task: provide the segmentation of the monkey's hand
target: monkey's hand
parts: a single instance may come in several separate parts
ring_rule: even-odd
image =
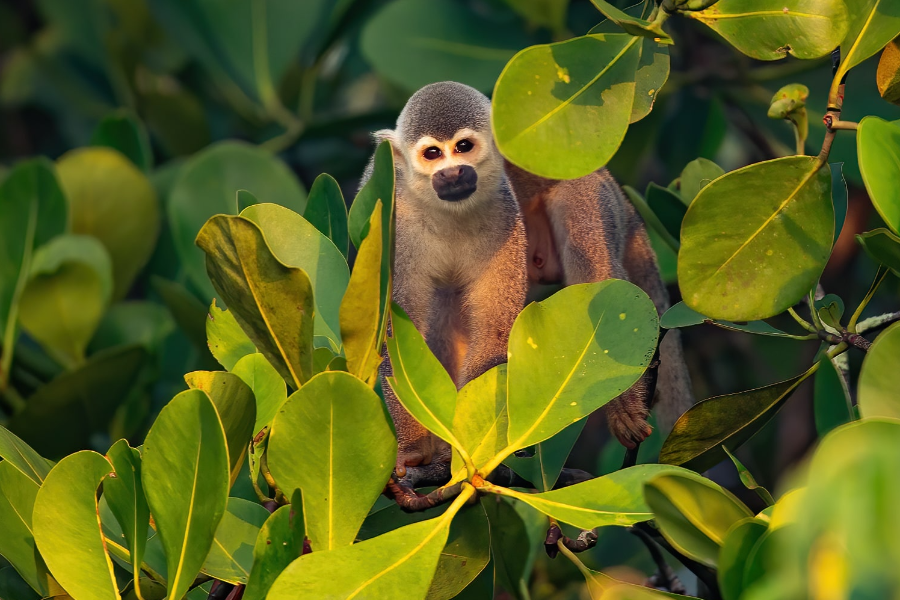
[[[402,479],[406,474],[406,467],[413,467],[430,464],[434,462],[449,462],[451,453],[449,444],[427,431],[426,435],[422,435],[410,440],[400,440],[395,468],[395,474]]]
[[[622,445],[629,449],[633,449],[651,434],[652,429],[647,420],[649,413],[648,403],[641,387],[637,385],[607,404],[605,408],[609,429]]]

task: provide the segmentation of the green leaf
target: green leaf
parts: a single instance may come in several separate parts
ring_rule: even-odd
[[[194,580],[212,546],[216,529],[226,509],[229,485],[229,460],[224,431],[215,407],[205,392],[198,390],[189,390],[179,394],[163,408],[147,435],[143,449],[142,483],[167,559],[168,598],[181,598]]]
[[[224,430],[230,465],[230,481],[233,485],[240,471],[250,442],[255,432],[254,427],[256,419],[256,404],[253,391],[237,374],[222,372],[197,371],[185,374],[184,379],[189,388],[203,390],[213,402]]]
[[[253,548],[263,525],[269,516],[269,512],[258,503],[232,497],[228,499],[227,508],[215,532],[215,539],[201,571],[221,581],[237,585],[247,583],[254,558]]]
[[[875,116],[869,116],[862,119],[857,130],[857,148],[861,173],[872,203],[889,228],[895,233],[900,233],[900,191],[890,183],[900,177],[900,124],[889,122]]]
[[[151,276],[151,284],[153,288],[159,295],[178,327],[194,345],[206,356],[208,346],[206,330],[207,326],[207,311],[202,303],[182,284],[156,276]]]
[[[645,500],[652,510],[656,522],[663,536],[677,550],[688,557],[715,568],[717,564],[719,550],[729,529],[741,519],[753,517],[752,513],[734,496],[717,484],[694,473],[682,472],[661,474],[646,483],[644,487]]]
[[[557,179],[570,179],[587,175],[607,163],[622,142],[631,117],[635,91],[635,79],[641,53],[641,38],[625,34],[598,34],[575,38],[564,42],[530,47],[517,54],[507,65],[496,84],[492,105],[492,119],[497,145],[505,157],[518,166],[541,176]]]
[[[3,460],[0,464],[0,554],[13,565],[20,576],[36,591],[43,597],[48,597],[53,592],[60,592],[59,586],[50,574],[42,556],[37,550],[33,534],[32,513],[40,483],[31,479],[8,460]]]
[[[823,298],[814,302],[814,307],[820,320],[826,325],[840,331],[842,327],[840,321],[845,309],[843,301],[840,297],[834,294],[826,294]]]
[[[682,201],[687,205],[690,205],[703,188],[710,184],[714,180],[725,174],[725,171],[714,162],[704,158],[698,158],[688,163],[681,172],[680,179],[680,193]]]
[[[287,394],[285,382],[261,353],[254,353],[240,359],[234,366],[231,372],[242,380],[253,392],[256,404],[256,419],[251,433],[256,434],[264,427],[270,424],[278,410],[287,398]]]
[[[658,337],[658,317],[653,303],[640,288],[626,281],[611,279],[602,282],[569,286],[544,301],[530,304],[518,316],[511,330],[508,355],[509,387],[508,403],[509,423],[509,449],[514,450],[546,440],[567,426],[585,417],[628,389],[640,378],[653,356]]]
[[[280,106],[276,92],[281,80],[315,30],[317,13],[328,4],[310,7],[310,1],[302,4],[264,1],[240,0],[230,2],[227,10],[222,10],[220,5],[201,2],[186,3],[176,0],[155,0],[149,4],[157,21],[164,26],[167,35],[173,38],[212,75],[214,80],[225,80],[222,85],[231,88],[236,83],[242,91],[257,99],[268,109],[275,110]]]
[[[377,375],[377,369],[381,363],[382,339],[385,333],[382,325],[384,321],[381,302],[383,252],[381,200],[377,200],[372,214],[370,233],[360,245],[348,286],[340,305],[340,326],[348,370],[364,381],[369,381]]]
[[[891,269],[896,273],[900,273],[900,238],[884,228],[879,228],[856,236],[857,240],[869,256],[877,262]]]
[[[584,482],[547,492],[530,494],[504,488],[494,487],[487,490],[517,499],[560,521],[582,529],[589,529],[610,525],[626,526],[654,518],[654,514],[644,501],[643,488],[646,482],[659,475],[676,473],[683,473],[683,469],[666,465],[647,464],[630,467]]]
[[[843,0],[720,0],[703,11],[683,12],[683,16],[699,21],[714,30],[740,51],[757,60],[776,60],[785,58],[789,54],[800,59],[812,59],[827,55],[840,44],[847,31],[848,23],[848,9]]]
[[[519,26],[511,26],[485,17],[464,5],[448,0],[431,0],[427,3],[416,0],[398,0],[387,5],[366,22],[360,41],[363,55],[379,74],[404,89],[411,92],[433,82],[448,80],[464,83],[486,93],[490,91],[502,69],[515,52],[530,42]]]
[[[237,213],[239,214],[249,207],[260,203],[258,199],[253,194],[246,190],[237,190],[236,195],[236,205]]]
[[[687,208],[677,193],[652,182],[647,187],[645,196],[648,207],[654,212],[665,227],[668,234],[678,241],[680,237],[681,225]]]
[[[552,490],[567,459],[579,437],[586,423],[586,418],[570,425],[549,439],[535,445],[533,457],[521,457],[511,456],[506,458],[504,463],[525,479],[535,485],[537,491],[548,491]]]
[[[8,428],[44,455],[56,457],[91,446],[92,433],[106,430],[115,412],[135,384],[138,374],[145,364],[148,356],[146,350],[139,346],[121,346],[95,354],[76,370],[65,372],[40,388],[27,399],[25,409],[10,420]]]
[[[367,513],[381,493],[395,465],[396,443],[389,414],[377,394],[363,382],[348,373],[337,371],[318,374],[291,396],[279,411],[272,425],[268,449],[268,465],[279,487],[287,494],[298,488],[303,489],[303,511],[307,525],[307,535],[314,552],[332,550],[352,543]]]
[[[660,463],[679,465],[700,472],[712,467],[726,458],[722,445],[733,452],[762,428],[775,414],[798,385],[812,374],[811,370],[794,378],[767,386],[733,394],[708,398],[694,405],[679,418],[665,442],[659,456]]]
[[[321,174],[315,180],[310,191],[307,205],[302,216],[325,236],[331,240],[344,257],[348,258],[349,248],[348,211],[340,187],[335,179],[327,174]]]
[[[677,238],[672,236],[667,228],[653,210],[650,208],[645,199],[638,191],[627,185],[622,186],[622,188],[631,203],[637,211],[645,223],[652,243],[654,234],[660,241],[664,242],[669,253],[676,254],[680,246],[680,242]],[[662,268],[662,258],[657,251],[659,264]]]
[[[72,150],[61,157],[56,165],[60,183],[68,200],[72,233],[94,236],[101,241],[106,248],[112,261],[114,288],[113,299],[124,298],[138,274],[148,262],[156,244],[160,226],[160,211],[156,194],[147,177],[122,154],[109,148],[92,147]]]
[[[799,301],[818,280],[831,253],[834,228],[834,211],[831,199],[831,177],[829,169],[819,169],[815,157],[793,156],[755,164],[724,175],[703,189],[690,206],[684,220],[678,264],[678,278],[685,303],[695,310],[716,319],[739,321],[767,318],[777,314]]]
[[[506,0],[506,4],[527,20],[531,24],[547,28],[559,35],[566,31],[566,16],[569,0]]]
[[[241,328],[231,311],[217,308],[215,298],[210,307],[206,324],[206,334],[209,349],[218,362],[227,370],[232,370],[240,359],[248,355],[257,353],[257,349]]]
[[[507,395],[507,364],[500,364],[465,385],[457,394],[456,403],[451,429],[455,434],[461,445],[469,451],[475,468],[480,468],[506,447],[508,422],[506,401]],[[453,452],[451,464],[451,472],[456,473],[465,466],[458,452]]]
[[[31,271],[31,263],[34,251],[54,237],[65,232],[68,217],[66,200],[57,182],[52,163],[45,159],[35,159],[20,163],[0,182],[0,330],[2,334],[3,360],[0,364],[0,382],[4,385],[8,380],[13,348],[15,344],[19,304],[21,295]]]
[[[526,504],[499,496],[484,496],[480,500],[490,522],[491,547],[497,583],[512,594],[516,599],[530,598],[528,590],[534,564],[546,535],[549,522],[546,516],[537,510]]]
[[[16,571],[12,566],[0,568],[0,597],[9,600],[40,600],[41,596],[32,589],[28,584]],[[58,591],[62,592],[61,587]]]
[[[134,300],[115,303],[104,315],[88,347],[88,352],[92,354],[98,351],[125,344],[140,344],[152,353],[160,350],[167,337],[175,330],[175,324],[168,310],[160,304],[147,300]]]
[[[630,15],[610,4],[604,0],[591,0],[595,7],[611,21],[628,33],[634,36],[639,36],[648,37],[667,44],[674,43],[670,36],[663,31],[660,24],[652,22]]]
[[[372,539],[326,552],[314,552],[302,556],[289,565],[276,580],[269,592],[267,600],[292,600],[299,597],[344,599],[357,598],[392,598],[397,589],[403,589],[404,595],[410,598],[424,598],[430,586],[442,550],[448,537],[450,522],[455,512],[452,507],[442,516],[398,529]]]
[[[777,91],[772,99],[767,113],[769,118],[787,120],[793,124],[798,148],[803,148],[809,132],[808,114],[805,106],[809,95],[809,88],[802,84],[788,84]]]
[[[756,492],[759,497],[769,506],[775,505],[775,501],[769,492],[765,487],[759,485],[751,473],[740,461],[740,460],[725,447],[723,445],[723,450],[731,460],[738,472],[739,477],[743,485],[749,490]]]
[[[140,585],[141,566],[146,545],[150,514],[141,480],[141,456],[137,449],[131,448],[126,440],[119,440],[107,451],[107,459],[114,466],[115,476],[107,478],[103,485],[103,495],[109,507],[122,529],[131,558],[135,588]]]
[[[243,596],[243,600],[264,600],[272,584],[281,572],[302,553],[303,540],[296,537],[291,527],[291,520],[302,519],[302,515],[293,515],[294,504],[279,507],[265,522],[259,532],[254,545],[252,567]]]
[[[692,309],[682,302],[678,302],[667,310],[660,319],[660,327],[667,329],[683,328],[705,323],[715,325],[724,329],[748,333],[778,337],[791,337],[788,333],[773,327],[764,321],[752,321],[741,324],[728,321],[718,321],[709,318]]]
[[[843,172],[843,163],[830,163],[829,165],[832,175],[832,200],[835,211],[835,229],[833,241],[836,245],[838,239],[841,234],[846,218],[848,210],[848,191]]]
[[[638,600],[646,598],[650,600],[662,598],[688,598],[684,596],[661,592],[652,592],[646,587],[623,582],[603,573],[587,568],[577,557],[574,553],[566,552],[566,556],[572,561],[585,578],[591,600],[610,600],[615,597],[624,600]]]
[[[882,417],[900,417],[900,401],[898,401],[897,391],[900,384],[900,373],[897,368],[896,361],[900,347],[900,323],[895,323],[882,332],[874,341],[866,354],[860,374],[858,393],[858,404],[861,416],[865,418]]]
[[[27,444],[14,434],[4,427],[0,425],[0,457],[9,465],[15,468],[36,484],[40,486],[52,466],[51,462],[43,458]]]
[[[350,278],[350,272],[344,257],[331,241],[297,213],[275,204],[258,204],[248,208],[241,213],[242,217],[255,223],[263,233],[267,244],[278,261],[287,266],[300,268],[308,275],[312,286],[315,306],[314,334],[330,338],[338,348],[341,343],[339,317],[339,307]]]
[[[207,254],[207,267],[213,284],[248,337],[289,383],[298,388],[312,375],[312,345],[314,312],[312,288],[308,275],[301,269],[286,266],[275,257],[267,245],[262,232],[253,222],[242,218],[220,215],[210,219],[197,236],[197,243]]]
[[[32,260],[30,278],[22,293],[19,317],[23,327],[49,354],[69,367],[82,363],[85,358],[85,351],[109,303],[113,286],[112,264],[106,249],[96,238],[80,235],[61,235],[36,250]]]
[[[834,77],[835,82],[842,81],[847,71],[879,51],[900,34],[900,14],[896,9],[896,4],[888,0],[843,0],[847,7],[849,27],[840,45],[841,63]]]
[[[136,116],[125,110],[121,110],[103,118],[94,130],[91,139],[90,145],[111,148],[119,152],[126,157],[144,173],[148,173],[153,167],[153,155],[147,131],[143,124]]]
[[[265,150],[242,143],[230,141],[214,144],[192,157],[183,167],[168,199],[168,219],[176,249],[186,272],[192,283],[209,299],[216,294],[208,278],[203,253],[194,246],[195,239],[206,221],[217,214],[234,214],[236,189],[248,190],[263,202],[279,204],[302,214],[306,201],[305,191],[294,175],[284,163]]]
[[[883,99],[894,104],[900,105],[900,42],[896,39],[886,45],[880,58],[876,75],[876,81],[879,92]]]
[[[388,247],[384,242],[388,230],[386,221],[384,217],[393,211],[394,199],[395,172],[390,142],[384,141],[378,145],[374,154],[372,174],[360,190],[353,202],[349,211],[348,222],[349,236],[355,248],[359,249],[364,238],[366,238],[371,230],[370,225],[379,200],[381,203],[382,224],[384,254]]]
[[[63,458],[51,471],[38,491],[34,504],[33,525],[35,542],[50,570],[69,595],[80,600],[120,599],[112,562],[107,554],[98,516],[97,488],[107,476],[113,474],[113,467],[105,457],[93,451],[81,451]]]
[[[754,546],[766,532],[767,525],[756,518],[745,518],[735,523],[726,534],[717,559],[718,568],[717,575],[720,590],[723,600],[739,600],[744,589],[743,582],[744,569],[749,555]]]

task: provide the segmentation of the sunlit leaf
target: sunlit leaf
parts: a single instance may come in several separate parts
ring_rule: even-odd
[[[217,308],[215,299],[211,304],[206,322],[206,335],[208,342],[208,346],[212,354],[225,369],[232,370],[240,359],[248,355],[257,353],[257,349],[244,332],[234,317],[233,313],[225,309]]]
[[[254,558],[253,549],[262,526],[269,516],[269,512],[258,503],[232,497],[228,499],[226,511],[216,529],[214,541],[202,568],[203,572],[219,580],[237,585],[247,583]]]
[[[470,454],[475,467],[479,468],[499,453],[507,444],[507,428],[508,424],[506,398],[507,394],[507,364],[501,364],[489,370],[477,378],[467,383],[457,394],[456,403],[451,429],[455,434],[462,445]],[[454,451],[450,470],[454,473],[465,467],[458,453]]]
[[[628,14],[624,11],[617,8],[604,0],[592,0],[592,2],[602,14],[629,34],[636,36],[648,37],[665,43],[672,44],[673,42],[670,36],[662,29],[660,25]]]
[[[897,367],[897,358],[900,354],[900,323],[894,323],[877,337],[866,354],[860,375],[858,393],[858,403],[861,416],[866,418],[881,417],[889,417],[900,418],[900,399],[897,392],[900,381],[900,371]]]
[[[103,486],[103,495],[109,507],[122,529],[126,544],[131,556],[131,564],[135,575],[134,580],[135,587],[140,585],[141,566],[146,544],[150,515],[141,480],[141,456],[137,450],[130,447],[126,440],[119,440],[107,451],[107,460],[112,464],[115,471],[115,477],[110,477],[105,480]]]
[[[293,503],[278,508],[265,522],[259,532],[254,545],[252,566],[243,598],[245,600],[264,600],[272,584],[281,572],[302,553],[303,540],[295,536],[290,523],[298,519],[302,522],[302,514],[292,514],[298,509]]]
[[[894,104],[900,104],[900,43],[896,39],[886,45],[882,53],[878,66],[876,77],[877,84],[879,92],[885,100]]]
[[[256,420],[252,430],[255,435],[264,427],[270,424],[277,411],[287,398],[286,383],[261,353],[253,353],[242,358],[233,366],[232,373],[240,378],[253,392],[256,404]]]
[[[889,122],[875,116],[869,116],[862,119],[857,132],[857,147],[860,171],[873,205],[887,225],[895,234],[900,232],[900,190],[891,184],[900,176],[900,124]]]
[[[840,45],[841,63],[834,77],[835,81],[842,81],[846,72],[879,51],[900,33],[900,14],[895,3],[890,0],[844,0],[848,10],[849,27]]]

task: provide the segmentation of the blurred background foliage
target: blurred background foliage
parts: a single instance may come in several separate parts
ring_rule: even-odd
[[[373,148],[370,132],[393,124],[407,97],[424,84],[445,79],[465,82],[489,94],[504,65],[520,48],[584,34],[597,22],[597,10],[586,0],[1,0],[0,5],[0,201],[10,168],[25,158],[47,157],[35,165],[36,178],[55,172],[65,202],[54,230],[33,260],[32,279],[44,268],[47,276],[25,290],[19,315],[24,331],[6,337],[3,354],[13,359],[0,385],[0,421],[51,459],[87,446],[102,451],[121,436],[138,445],[161,406],[185,387],[183,373],[216,367],[206,343],[205,319],[213,293],[195,237],[208,216],[238,211],[235,189],[247,189],[262,202],[276,202],[302,213],[307,191],[320,173],[332,174],[350,199]],[[794,153],[791,125],[765,116],[774,92],[789,83],[803,83],[810,89],[808,154],[817,154],[824,132],[822,120],[831,73],[830,60],[755,62],[717,39],[712,31],[687,19],[672,19],[668,29],[678,43],[670,48],[673,70],[650,115],[633,126],[609,167],[620,181],[642,191],[650,181],[666,187],[696,157],[711,159],[728,171],[750,163]],[[750,389],[792,377],[812,361],[813,345],[702,326],[684,330],[686,353],[698,398]],[[825,290],[839,292],[849,305],[860,301],[875,273],[875,263],[862,257],[852,235],[876,223],[860,178],[853,135],[838,135],[830,160],[843,163],[850,196],[848,220],[822,281]],[[763,486],[780,489],[782,477],[815,440],[812,383],[806,383],[773,421],[738,453]],[[572,564],[536,557],[542,532],[531,526],[527,506],[509,510],[509,535],[529,542],[538,565],[532,587],[533,598],[567,598],[582,585]],[[879,98],[875,82],[876,56],[852,71],[842,119],[856,121],[868,114],[898,120],[900,109]],[[590,420],[568,464],[600,475],[621,465],[622,448],[610,442],[600,414]],[[628,569],[653,570],[641,544],[622,529],[612,528],[585,560],[590,565],[624,565],[616,575],[628,580]],[[68,319],[65,306],[42,303],[40,283],[80,310],[69,339],[57,340],[40,325]],[[758,511],[760,499],[742,487],[730,462],[714,469],[711,474]],[[872,315],[890,309],[900,288],[893,277],[868,309]],[[678,301],[674,256],[658,243],[660,265]],[[662,440],[654,436],[642,448],[642,460],[654,460]],[[0,236],[25,235],[0,227]],[[507,567],[512,589],[517,567]]]

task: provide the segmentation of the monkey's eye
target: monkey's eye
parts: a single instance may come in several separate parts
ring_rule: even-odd
[[[474,146],[472,142],[468,139],[464,139],[457,142],[455,149],[457,153],[464,153],[468,152],[472,150]]]
[[[443,155],[439,148],[433,146],[426,149],[423,154],[426,160],[434,160],[439,158]]]

